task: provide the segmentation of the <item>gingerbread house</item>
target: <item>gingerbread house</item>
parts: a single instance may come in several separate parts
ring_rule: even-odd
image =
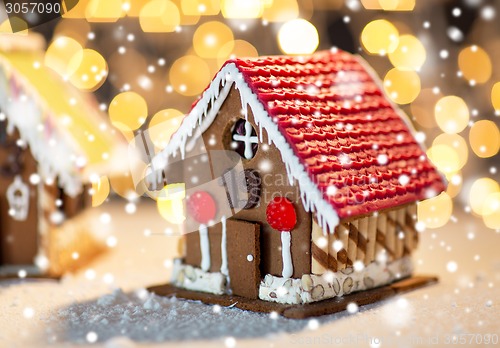
[[[226,62],[188,114],[166,148],[153,162],[153,168],[163,168],[167,183],[182,181],[171,174],[180,153],[186,188],[187,233],[184,238],[183,257],[176,262],[171,282],[178,288],[288,304],[305,304],[382,286],[412,275],[411,255],[419,242],[416,228],[416,202],[438,195],[445,189],[444,180],[429,161],[413,134],[412,126],[400,109],[385,96],[379,79],[361,58],[336,49],[307,56],[275,56],[252,59],[234,59]]]
[[[114,153],[123,147],[122,141],[111,134],[110,128],[91,95],[76,90],[53,71],[44,65],[43,38],[34,35],[2,34],[0,38],[0,277],[18,276],[59,276],[64,272],[74,269],[102,251],[105,245],[94,232],[92,223],[87,219],[88,209],[92,204],[90,193],[92,177],[108,171]]]

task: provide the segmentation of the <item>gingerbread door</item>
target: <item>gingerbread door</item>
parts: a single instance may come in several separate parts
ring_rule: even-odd
[[[233,294],[249,298],[258,298],[259,285],[261,280],[260,273],[260,225],[256,223],[231,219],[227,221],[227,249],[228,267],[230,282],[230,286]]]

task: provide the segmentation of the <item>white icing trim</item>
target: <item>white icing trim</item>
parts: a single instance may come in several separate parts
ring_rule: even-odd
[[[412,263],[410,257],[404,257],[387,264],[373,262],[357,273],[352,267],[338,272],[328,272],[322,275],[305,275],[300,279],[292,279],[273,276],[268,274],[261,283],[259,289],[259,298],[262,300],[287,304],[298,304],[309,303],[335,297],[340,297],[353,292],[361,291],[385,285],[393,282],[398,279],[404,278],[412,274]]]
[[[202,224],[201,224],[199,228],[201,259],[201,267],[203,271],[208,271],[210,268],[211,261],[210,256],[210,246],[209,242],[208,229],[206,225]]]
[[[180,127],[172,137],[167,147],[154,159],[152,164],[153,168],[164,168],[170,156],[175,157],[179,149],[183,159],[185,155],[187,140],[197,134],[198,136],[211,125],[217,114],[232,85],[240,92],[242,110],[248,119],[248,106],[252,110],[255,122],[259,128],[261,142],[264,128],[268,134],[269,144],[273,143],[279,150],[286,168],[291,186],[297,180],[301,195],[302,202],[305,210],[316,214],[318,225],[322,227],[325,233],[333,233],[339,221],[338,214],[329,202],[325,200],[317,186],[310,178],[307,172],[280,131],[277,125],[266,111],[264,107],[250,88],[234,63],[229,63],[224,66],[215,77],[196,105],[184,119]],[[192,133],[201,126],[201,132]],[[220,85],[224,86],[221,91]]]
[[[228,271],[227,244],[227,234],[226,221],[226,217],[222,215],[221,220],[222,228],[221,249],[221,260],[222,258],[221,266],[220,270],[223,275],[228,276]]]
[[[282,274],[283,278],[288,278],[292,277],[293,273],[293,264],[291,254],[291,232],[287,231],[281,231],[282,259],[283,267]]]
[[[44,179],[58,177],[60,186],[64,188],[67,195],[74,196],[81,192],[82,182],[81,174],[76,163],[78,158],[84,158],[82,154],[77,151],[74,142],[67,134],[63,134],[57,122],[47,116],[47,120],[43,118],[48,108],[37,96],[37,92],[31,88],[30,84],[19,74],[13,74],[8,62],[0,56],[0,108],[8,119],[8,131],[18,130],[21,140],[28,144],[31,152],[39,166],[40,173]],[[4,89],[4,81],[8,82],[14,77],[20,89],[18,96],[11,96],[10,92]],[[51,132],[50,142],[43,139],[44,132]],[[51,129],[46,129],[47,123]]]
[[[212,273],[203,271],[204,270],[187,265],[182,264],[179,259],[175,259],[171,281],[173,285],[195,291],[199,291],[221,295],[226,293],[226,278],[222,273],[216,272]]]

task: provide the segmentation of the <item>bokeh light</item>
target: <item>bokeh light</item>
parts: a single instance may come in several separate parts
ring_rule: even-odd
[[[365,9],[370,10],[398,11],[410,11],[414,9],[416,0],[360,0]]]
[[[433,147],[440,145],[445,145],[453,149],[456,153],[458,160],[458,170],[464,167],[468,160],[468,147],[466,141],[460,135],[454,134],[450,134],[444,133],[436,137],[433,142]]]
[[[419,94],[421,89],[420,79],[417,73],[413,71],[400,70],[396,68],[392,68],[386,75],[384,79],[384,88],[390,99],[399,104],[407,104],[413,102]]]
[[[198,15],[217,15],[220,11],[220,1],[216,0],[181,0],[181,9],[183,14],[191,16]]]
[[[399,43],[399,33],[396,27],[388,21],[383,19],[375,20],[367,24],[364,28],[361,34],[361,42],[366,51],[372,54],[385,55],[388,53],[394,52],[397,48]]]
[[[168,143],[172,134],[176,131],[180,124],[184,115],[181,111],[174,109],[166,109],[158,112],[151,118],[148,129],[149,136],[154,145],[159,149],[165,148]]]
[[[433,164],[442,172],[446,174],[451,174],[457,172],[461,167],[461,161],[457,152],[453,147],[442,144],[431,146],[427,151],[427,155]]]
[[[500,192],[491,193],[486,197],[483,208],[484,209],[483,216],[483,220],[486,226],[492,229],[500,229]]]
[[[469,193],[469,201],[472,211],[479,215],[483,215],[485,208],[485,198],[491,194],[500,192],[500,187],[498,183],[494,180],[489,178],[479,178],[471,185]]]
[[[109,177],[109,182],[110,180],[111,187],[115,193],[124,198],[128,200],[133,200],[138,198],[139,196],[136,190],[132,176],[129,172],[126,172],[121,175],[114,175]]]
[[[89,22],[116,22],[117,20],[125,15],[122,6],[123,5],[122,0],[90,0],[86,6],[85,15]]]
[[[281,51],[286,54],[311,54],[316,50],[319,44],[319,36],[316,27],[305,19],[294,19],[283,24],[278,33],[278,40]]]
[[[260,0],[254,0],[250,1],[246,0],[221,0],[221,9],[222,13],[225,18],[234,18],[238,19],[249,18],[257,18],[261,17],[264,9],[264,1]]]
[[[210,81],[211,77],[209,68],[206,62],[202,59],[196,56],[190,55],[186,55],[176,60],[171,67],[169,74],[170,82],[177,93],[186,96],[194,96],[199,94],[206,88]]]
[[[496,111],[500,111],[500,82],[496,82],[492,88],[491,95],[491,100],[493,107]]]
[[[445,191],[439,195],[435,197],[417,203],[417,213],[418,221],[424,224],[426,228],[438,228],[444,226],[449,220],[451,216],[453,208],[453,203],[451,198]]]
[[[171,223],[176,224],[180,224],[185,221],[185,217],[184,200],[186,194],[185,191],[185,185],[180,183],[176,183],[174,184],[170,184],[165,186],[157,200],[157,207],[160,214],[164,219]]]
[[[77,54],[72,57],[69,62],[69,69],[72,70],[74,66],[78,66],[70,78],[71,83],[78,88],[89,91],[94,91],[100,87],[106,80],[108,73],[108,66],[106,61],[100,53],[91,49],[83,49],[81,56]]]
[[[464,77],[472,83],[484,83],[490,79],[492,71],[492,64],[490,59],[486,51],[479,47],[475,45],[468,47],[464,48],[459,54],[458,59],[459,68],[462,73]]]
[[[445,96],[438,101],[435,106],[435,118],[438,125],[443,132],[451,134],[454,133],[458,133],[464,130],[468,124],[470,116],[468,106],[462,98],[455,96]]]
[[[64,36],[60,36],[50,44],[46,51],[44,61],[45,65],[55,71],[64,78],[68,78],[75,73],[82,63],[83,57],[83,49],[79,42],[69,37]]]
[[[262,15],[263,20],[270,22],[283,22],[291,20],[298,18],[299,14],[299,8],[298,4],[296,0],[273,0],[268,8],[266,6]]]
[[[497,154],[500,148],[500,132],[497,126],[494,122],[487,120],[481,120],[474,123],[470,130],[469,137],[469,141],[472,149],[477,156],[481,158],[486,158],[494,156]]]
[[[204,58],[217,58],[222,47],[228,44],[231,51],[232,48],[234,37],[230,28],[221,22],[213,21],[200,25],[195,32],[193,38],[193,47],[197,55]]]
[[[148,114],[148,107],[146,102],[142,96],[134,92],[123,92],[114,97],[109,106],[109,115],[113,125],[120,130],[129,131],[138,129],[144,122]]]
[[[92,207],[97,207],[101,205],[108,198],[110,191],[110,186],[108,178],[106,176],[102,176],[91,180],[92,184]]]
[[[86,10],[91,0],[80,0],[76,2],[75,2],[73,7],[68,11],[67,9],[68,7],[65,1],[62,1],[62,6],[64,10],[63,12],[62,10],[62,18],[69,19],[86,19]]]
[[[258,53],[257,49],[250,43],[244,40],[236,40],[233,42],[229,42],[222,46],[218,54],[217,63],[218,67],[222,66],[226,60],[238,57],[241,58],[257,57]]]
[[[173,32],[180,24],[181,16],[178,7],[173,2],[166,0],[154,0],[147,3],[141,9],[139,17],[139,21],[141,28],[144,32],[158,33],[159,32]]]
[[[418,71],[422,66],[425,62],[426,58],[426,52],[425,48],[422,44],[419,39],[412,35],[401,35],[399,38],[399,43],[397,47],[393,52],[389,52],[388,56],[393,66],[401,70],[414,70]]]

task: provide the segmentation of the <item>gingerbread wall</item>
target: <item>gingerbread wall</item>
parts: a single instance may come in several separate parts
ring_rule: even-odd
[[[267,204],[276,196],[285,196],[293,202],[297,215],[297,224],[291,232],[291,251],[294,269],[293,277],[298,278],[311,272],[311,233],[312,219],[311,214],[305,211],[302,204],[298,187],[289,185],[285,167],[279,152],[273,145],[268,146],[268,133],[263,129],[263,142],[259,144],[255,156],[249,160],[242,158],[243,169],[254,169],[258,171],[262,180],[260,200],[259,205],[253,208],[241,211],[229,218],[255,222],[261,226],[260,245],[261,259],[260,266],[262,277],[266,274],[281,276],[282,271],[281,232],[272,229],[266,222],[266,212]],[[230,150],[231,134],[231,129],[236,121],[244,117],[241,112],[241,105],[239,92],[233,87],[214,121],[203,134],[203,140],[210,157],[210,151],[221,150],[219,151]],[[199,267],[199,247],[188,245],[186,263]],[[258,136],[259,130],[254,121],[252,111],[249,107],[248,118]],[[214,238],[214,242],[209,243],[215,249],[220,250],[220,238]],[[196,173],[202,176],[207,176],[207,170],[196,170]],[[216,198],[217,202],[226,201],[226,197],[220,195]],[[188,179],[193,172],[185,171]],[[228,234],[232,232],[228,230]]]
[[[29,183],[30,175],[37,172],[37,165],[29,149],[29,148],[22,149],[17,146],[16,141],[20,138],[16,131],[9,136],[6,132],[6,122],[0,122],[0,238],[0,265],[7,264],[15,265],[28,264],[32,264],[37,251],[38,218],[37,199],[37,187]],[[6,193],[8,188],[14,180],[14,177],[19,174],[22,178],[22,181],[29,186],[29,208],[26,220],[22,221],[15,221],[9,214],[9,204]]]

